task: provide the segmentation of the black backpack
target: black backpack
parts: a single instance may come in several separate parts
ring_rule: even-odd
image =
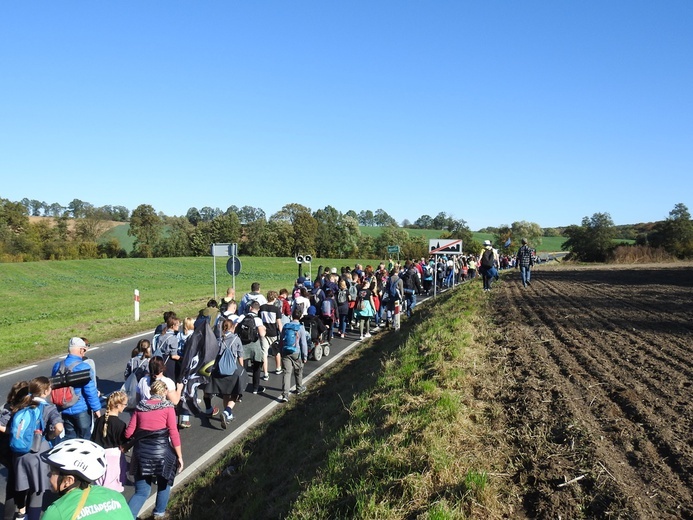
[[[255,314],[246,314],[242,321],[238,326],[238,335],[241,340],[241,343],[244,345],[255,342],[259,339],[259,334],[255,320]]]
[[[481,260],[481,265],[486,268],[490,268],[494,266],[494,253],[493,249],[488,249],[483,252]]]

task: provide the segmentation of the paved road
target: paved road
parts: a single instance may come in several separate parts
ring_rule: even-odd
[[[249,385],[241,403],[234,408],[235,419],[229,426],[229,430],[222,430],[219,418],[191,417],[192,428],[180,430],[182,442],[184,459],[186,467],[176,481],[178,485],[212,460],[217,457],[218,453],[278,406],[284,406],[277,399],[281,391],[281,376],[270,373],[270,380],[262,383],[266,390],[264,394],[253,395]],[[123,373],[132,351],[139,339],[152,336],[151,331],[139,335],[91,347],[88,354],[95,362],[98,379],[98,387],[102,394],[107,394],[120,388],[123,382]],[[304,368],[304,379],[310,387],[310,379],[340,358],[358,343],[358,334],[350,331],[345,339],[333,338],[329,356],[324,356],[320,361],[310,360]],[[12,385],[18,380],[27,380],[42,375],[49,376],[54,362],[64,356],[65,355],[0,373],[0,395],[4,399]],[[4,495],[6,471],[3,467],[0,476],[0,497],[4,505]],[[129,498],[134,491],[132,486],[127,486],[125,496]],[[274,361],[270,358],[269,367],[270,371],[274,369]],[[129,414],[125,413],[120,417],[127,423]],[[153,507],[153,497],[144,507]],[[213,402],[221,407],[221,401],[215,398]]]

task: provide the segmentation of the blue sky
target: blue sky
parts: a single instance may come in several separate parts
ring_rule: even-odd
[[[680,201],[693,211],[693,4],[690,0],[581,2],[353,1],[59,1],[0,2],[0,197],[12,200],[35,199],[67,205],[74,197],[98,206],[150,204],[167,215],[184,215],[190,207],[256,206],[271,215],[287,203],[301,203],[314,210],[331,205],[342,212],[383,209],[399,221],[443,212],[467,221],[472,230],[526,220],[547,227],[575,224],[597,212],[608,212],[617,225],[662,220]]]

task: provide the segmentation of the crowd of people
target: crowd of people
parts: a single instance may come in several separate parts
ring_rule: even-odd
[[[87,356],[89,342],[76,336],[69,341],[67,358],[54,364],[52,378],[40,377],[14,384],[0,413],[1,462],[8,470],[4,518],[29,519],[71,517],[74,508],[87,508],[111,518],[136,518],[150,494],[152,485],[157,485],[154,518],[164,518],[173,481],[184,465],[179,429],[191,427],[191,415],[217,416],[226,430],[248,387],[253,394],[264,393],[270,370],[283,377],[279,402],[288,402],[292,394],[304,393],[303,367],[318,345],[328,345],[334,336],[345,338],[348,333],[362,341],[383,328],[397,328],[399,313],[411,316],[417,304],[417,296],[431,294],[435,283],[440,290],[481,275],[488,291],[502,266],[498,253],[487,240],[480,254],[440,256],[396,263],[336,268],[320,267],[314,280],[299,276],[291,290],[261,292],[256,281],[238,302],[232,287],[220,301],[210,300],[196,317],[179,318],[174,311],[167,311],[150,339],[141,339],[125,364],[123,388],[110,394],[103,410],[97,385],[95,366]],[[525,241],[513,260],[522,272],[522,285],[529,285],[533,254]],[[126,504],[121,493],[130,479],[134,482],[134,493]],[[127,424],[119,416],[127,409],[131,414]],[[218,398],[222,408],[212,404]]]

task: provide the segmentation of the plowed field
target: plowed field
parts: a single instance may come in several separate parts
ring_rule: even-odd
[[[510,275],[492,291],[501,333],[507,380],[504,398],[512,447],[511,472],[524,515],[533,518],[626,518],[630,519],[693,518],[693,402],[691,398],[693,375],[693,267],[672,265],[635,268],[563,268],[552,270],[543,267],[533,273],[532,287],[522,288],[517,272]]]

